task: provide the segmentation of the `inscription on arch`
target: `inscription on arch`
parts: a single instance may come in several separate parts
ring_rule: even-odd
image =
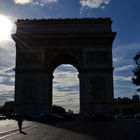
[[[99,65],[106,64],[110,63],[110,52],[108,51],[86,51],[86,64],[92,64]]]

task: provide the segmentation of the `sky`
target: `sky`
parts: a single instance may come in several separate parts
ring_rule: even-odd
[[[113,44],[113,57],[114,77],[114,97],[131,97],[135,94],[140,94],[136,92],[137,86],[133,85],[131,79],[133,75],[132,69],[135,67],[135,62],[134,64],[133,58],[140,49],[140,17],[139,12],[140,0],[127,1],[129,0],[67,0],[0,0],[0,14],[8,17],[13,23],[12,33],[14,33],[16,30],[14,23],[18,19],[31,19],[54,18],[81,18],[88,17],[92,18],[105,17],[110,17],[113,21],[112,26],[112,30],[118,33]],[[60,105],[63,105],[67,108],[77,109],[79,102],[79,81],[77,77],[78,72],[75,68],[68,65],[64,65],[57,68],[54,73],[55,77],[53,86],[54,102]],[[0,105],[9,100],[13,100],[14,96],[14,79],[15,75],[13,71],[15,64],[15,44],[13,40],[9,38],[5,41],[0,41]],[[71,79],[75,77],[76,81]],[[66,104],[67,102],[72,104]]]

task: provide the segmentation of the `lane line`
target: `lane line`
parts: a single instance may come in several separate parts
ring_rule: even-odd
[[[20,132],[17,132],[20,130],[18,129],[14,129],[16,132],[11,133],[7,135],[0,137],[0,140],[7,137],[14,135]],[[23,128],[23,130],[27,130],[37,127],[39,125],[35,125],[27,128]]]

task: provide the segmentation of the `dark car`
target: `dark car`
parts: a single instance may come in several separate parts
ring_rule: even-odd
[[[41,120],[44,121],[51,122],[55,121],[55,122],[63,120],[63,117],[61,116],[59,116],[55,114],[45,114],[41,116]]]
[[[112,120],[116,118],[114,116],[109,114],[99,113],[100,114],[95,114],[93,118],[93,119],[98,120]]]
[[[135,115],[134,118],[136,119],[140,119],[140,113],[139,113]]]
[[[6,116],[5,116],[1,114],[0,115],[0,120],[6,120]]]
[[[64,114],[63,116],[64,120],[75,120],[76,119],[74,115],[72,114]]]

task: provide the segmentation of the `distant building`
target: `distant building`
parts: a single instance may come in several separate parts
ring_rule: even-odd
[[[139,96],[140,95],[133,95],[132,98],[133,102],[139,102],[140,101]]]
[[[140,112],[140,100],[138,95],[133,95],[132,98],[133,99],[131,99],[127,97],[121,98],[119,97],[114,99],[114,109],[115,113],[133,113],[134,114]]]

